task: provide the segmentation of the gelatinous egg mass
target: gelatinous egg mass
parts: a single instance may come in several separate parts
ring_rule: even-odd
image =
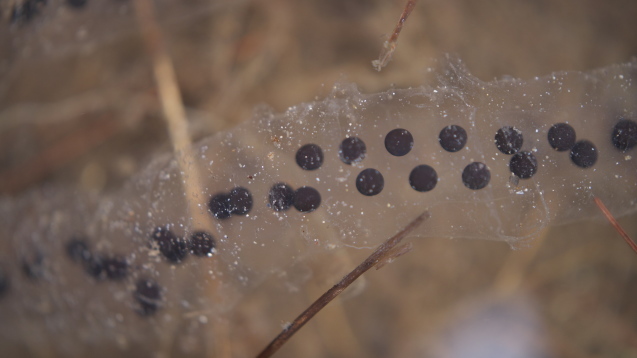
[[[637,212],[637,61],[589,71],[559,72],[526,80],[509,78],[484,82],[471,74],[461,61],[447,55],[418,86],[368,92],[351,83],[338,83],[312,101],[272,110],[260,106],[249,121],[197,141],[187,153],[155,155],[149,165],[138,169],[126,160],[118,161],[123,172],[135,172],[127,183],[98,193],[51,185],[0,199],[0,342],[17,342],[25,356],[83,356],[97,346],[95,355],[160,356],[242,356],[246,351],[228,352],[220,342],[244,339],[249,354],[272,329],[244,324],[270,308],[249,300],[259,291],[271,289],[278,303],[294,305],[287,295],[316,296],[305,291],[309,279],[353,265],[341,256],[346,250],[364,252],[382,243],[426,210],[432,217],[412,235],[416,244],[430,238],[485,239],[517,247],[554,226],[600,217],[593,198],[600,198],[617,217]],[[137,31],[133,2],[77,0],[16,0],[0,6],[4,48],[13,50],[0,63],[0,72],[12,86],[0,86],[0,100],[18,101],[27,82],[10,77],[19,70],[47,73],[55,72],[54,61],[74,51],[105,58],[113,54],[106,49],[120,33]],[[185,85],[182,94],[189,120],[201,115],[195,103],[222,116],[249,81],[233,72],[218,71],[222,62],[265,79],[281,60],[327,56],[315,48],[324,38],[315,34],[298,43],[294,56],[281,48],[292,32],[284,24],[304,19],[294,6],[280,7],[264,3],[254,5],[277,19],[263,34],[238,21],[219,19],[206,31],[184,31],[188,37],[206,37],[206,47],[192,49],[178,42],[166,47],[169,53],[200,55],[212,73],[182,67]],[[83,101],[25,101],[19,108],[0,112],[10,118],[0,124],[9,128],[29,120],[36,110],[54,124],[70,112],[88,116],[95,106],[105,106],[104,118],[143,118],[125,125],[137,129],[141,122],[161,117],[158,89],[139,84],[150,81],[151,58],[130,55],[112,60],[123,75],[114,79],[103,72],[99,61],[78,62],[77,67],[97,84],[115,83],[110,91],[94,92],[86,85],[72,95]],[[81,155],[84,142],[97,147],[114,129],[108,119],[103,126],[69,139],[50,130],[60,144],[39,163],[44,167],[66,155]],[[210,13],[209,7],[229,5],[222,2],[157,0],[157,17],[164,29],[178,16],[184,23]],[[311,10],[330,25],[365,16],[372,2],[322,2]],[[337,30],[334,63],[343,52],[364,53],[366,39],[350,43]],[[433,266],[401,276],[402,284],[426,281],[430,272],[441,269]],[[35,88],[55,94],[61,82],[44,80]],[[48,58],[51,66],[30,66],[26,59]],[[138,130],[151,142],[161,142],[157,131]],[[216,46],[228,42],[236,44],[229,53],[221,53]],[[212,100],[198,94],[205,87],[218,95]],[[134,92],[140,96],[126,106],[121,99]],[[124,40],[122,45],[141,52],[139,43]],[[294,96],[295,86],[280,85],[278,89]],[[245,310],[228,319],[238,304],[245,304]],[[246,11],[247,16],[261,21],[260,11]],[[310,264],[324,255],[321,271]],[[508,307],[495,305],[485,316]],[[289,318],[276,317],[277,328]],[[199,188],[184,185],[195,178]],[[329,278],[318,283],[329,286],[335,283]],[[317,69],[316,81],[326,81]],[[405,292],[402,298],[420,302]],[[112,24],[102,21],[115,13]],[[27,143],[32,137],[14,135]],[[396,291],[391,281],[385,290]],[[390,310],[379,315],[400,315]],[[142,61],[144,70],[133,70]],[[71,75],[64,81],[80,81]]]
[[[446,65],[456,71],[434,89],[416,88],[372,94],[361,94],[354,85],[340,85],[325,99],[292,107],[282,114],[260,117],[195,144],[189,165],[199,170],[184,174],[173,158],[159,159],[135,176],[127,186],[111,196],[85,197],[64,191],[34,193],[17,206],[13,202],[2,208],[3,247],[21,255],[3,258],[2,266],[21,268],[20,282],[0,271],[0,294],[3,300],[15,301],[31,292],[41,292],[22,303],[33,308],[32,300],[48,291],[46,286],[55,285],[65,298],[46,302],[51,311],[40,315],[44,320],[66,315],[80,304],[89,308],[94,297],[85,296],[87,286],[119,293],[100,293],[99,309],[73,323],[73,327],[103,329],[114,335],[130,332],[128,327],[106,329],[107,318],[114,312],[132,311],[147,318],[180,309],[181,295],[191,291],[196,298],[187,300],[187,308],[219,314],[233,307],[232,292],[248,291],[270,275],[315,254],[343,246],[363,248],[375,246],[407,224],[418,213],[428,210],[432,218],[416,234],[422,237],[449,237],[500,240],[513,243],[534,237],[549,225],[588,218],[598,213],[591,198],[602,198],[618,216],[636,211],[637,184],[634,160],[625,156],[634,149],[637,112],[636,63],[613,66],[589,73],[567,72],[527,81],[517,80],[482,82],[470,75],[457,60],[449,59]],[[190,213],[182,183],[181,175],[198,175],[203,187],[195,196],[199,213]],[[187,262],[211,267],[195,276]],[[204,300],[206,287],[215,287],[217,298]],[[71,327],[58,327],[52,331],[64,333]],[[520,179],[512,188],[511,176]],[[62,256],[51,255],[60,250],[67,252]]]

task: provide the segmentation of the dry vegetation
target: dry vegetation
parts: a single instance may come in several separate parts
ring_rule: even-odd
[[[254,108],[265,102],[277,111],[326,93],[335,81],[354,81],[366,92],[420,84],[429,65],[449,51],[458,55],[473,73],[484,80],[507,75],[526,78],[559,70],[583,70],[626,61],[637,54],[637,2],[625,0],[511,1],[420,1],[403,30],[393,61],[379,74],[371,66],[402,10],[403,0],[230,1],[210,7],[199,0],[160,12],[160,21],[173,59],[195,139],[220,131],[250,117]],[[471,357],[495,357],[517,342],[536,349],[534,357],[637,357],[637,258],[600,215],[600,221],[554,228],[527,250],[512,251],[505,243],[441,239],[415,242],[414,251],[367,277],[365,290],[320,314],[281,351],[281,357],[460,357],[461,349],[470,349]],[[89,46],[73,45],[76,29],[70,28],[68,35],[54,38],[52,48],[36,45],[27,52],[24,47],[47,35],[34,27],[39,17],[0,31],[0,189],[11,196],[48,182],[106,191],[117,187],[156,153],[170,149],[149,67],[150,61],[139,38],[133,16],[122,15],[117,29],[92,15],[98,31]],[[304,300],[285,302],[283,311],[272,308],[266,290],[242,303],[232,318],[250,329],[223,343],[218,351],[251,356],[277,334],[282,323],[293,319],[318,293],[334,284],[334,274],[322,280],[316,275],[316,290],[307,288]],[[630,235],[637,236],[636,216],[621,219]],[[476,345],[481,341],[492,354],[481,355]],[[459,342],[458,337],[472,329],[472,340]],[[4,11],[2,26],[6,28],[9,15]],[[352,250],[353,259],[363,255]],[[38,16],[47,16],[46,8]]]

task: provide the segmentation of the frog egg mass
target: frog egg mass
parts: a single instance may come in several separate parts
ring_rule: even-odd
[[[4,318],[30,311],[34,322],[56,321],[69,316],[77,318],[48,327],[50,335],[68,337],[71,331],[104,330],[110,335],[127,334],[129,329],[118,324],[108,328],[102,322],[114,312],[132,310],[145,317],[160,316],[168,308],[179,309],[185,299],[187,310],[223,313],[234,305],[225,291],[254,289],[267,275],[271,275],[320,250],[333,250],[344,245],[361,248],[374,247],[412,220],[415,212],[430,210],[431,220],[416,233],[421,237],[449,237],[503,240],[512,244],[535,237],[540,230],[557,222],[580,220],[596,215],[591,199],[598,196],[619,215],[635,212],[637,196],[637,168],[631,154],[637,142],[636,63],[618,65],[587,73],[558,73],[529,81],[511,80],[483,83],[469,74],[458,60],[448,59],[441,70],[441,83],[374,94],[361,94],[354,85],[338,84],[326,99],[289,108],[285,113],[261,115],[234,129],[196,143],[189,165],[198,167],[206,190],[198,195],[200,208],[214,223],[210,232],[200,230],[206,225],[189,214],[175,158],[159,158],[114,196],[96,198],[77,196],[71,191],[36,191],[19,202],[3,201],[3,250],[4,254],[0,278],[1,308]],[[206,260],[211,270],[197,273],[197,282],[184,264],[195,260]],[[98,301],[86,295],[89,286],[102,292]],[[80,316],[72,313],[80,303],[90,308]],[[218,297],[203,294],[214,284]],[[80,212],[66,210],[69,199]],[[54,286],[59,297],[47,296]],[[67,252],[63,257],[50,255],[59,251]]]
[[[324,264],[337,266],[338,258],[344,250],[370,251],[410,223],[418,215],[427,211],[431,217],[413,233],[415,244],[429,238],[479,239],[504,242],[514,248],[524,247],[550,227],[600,218],[594,199],[599,198],[617,218],[637,213],[637,61],[614,65],[591,71],[565,71],[528,79],[505,78],[485,82],[476,77],[455,56],[445,56],[431,72],[433,79],[419,86],[368,93],[345,81],[335,84],[324,98],[292,106],[280,113],[261,107],[250,120],[197,142],[185,153],[158,155],[118,190],[97,194],[51,184],[0,202],[0,342],[24,348],[25,356],[80,356],[93,346],[97,355],[133,356],[161,352],[158,356],[207,356],[219,338],[213,335],[227,333],[228,317],[239,303],[273,281],[294,295],[308,285],[313,273],[304,266],[324,254]],[[15,3],[8,19],[12,24],[26,24],[46,8],[47,1],[23,1]],[[91,6],[91,1],[68,1],[67,11],[80,11]],[[202,185],[194,193],[184,189],[187,179],[194,179]],[[242,333],[242,322],[232,322]]]

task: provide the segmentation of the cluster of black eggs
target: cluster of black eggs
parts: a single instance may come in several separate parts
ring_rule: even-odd
[[[179,237],[169,230],[163,227],[157,227],[151,235],[151,238],[158,248],[160,252],[166,259],[172,263],[179,263],[185,260],[186,256],[190,253],[196,256],[203,257],[210,257],[215,253],[216,241],[212,235],[203,231],[197,231],[191,234],[189,238],[185,238]]]
[[[321,195],[315,188],[308,186],[302,186],[296,190],[286,183],[281,182],[273,184],[268,193],[268,206],[278,212],[287,210],[292,207],[303,213],[308,213],[317,209],[321,202]],[[212,196],[208,203],[209,212],[217,219],[226,219],[236,215],[245,215],[249,213],[254,203],[252,195],[249,190],[243,187],[235,187],[228,192],[218,193]],[[365,168],[357,175],[355,183],[359,193],[366,196],[373,196],[378,194],[384,189],[384,177],[379,170],[372,168]],[[407,129],[394,129],[385,136],[385,148],[393,156],[403,156],[409,153],[415,144],[412,134]],[[295,156],[296,163],[301,169],[311,171],[319,169],[323,165],[325,158],[321,147],[315,144],[305,144],[298,149]],[[349,165],[360,162],[366,157],[367,148],[365,142],[357,137],[348,137],[341,142],[339,148],[339,157],[342,162]],[[409,178],[409,184],[415,191],[424,192],[432,190],[436,185],[438,178],[436,171],[430,166],[424,164],[415,167],[411,172]],[[444,128],[440,133],[439,142],[444,149],[451,152],[457,152],[465,146],[467,139],[467,132],[460,126],[452,125]],[[487,185],[490,178],[490,174],[486,165],[479,163],[472,163],[466,167],[462,177],[466,186],[472,189],[480,189]]]
[[[179,263],[183,262],[189,253],[201,257],[210,257],[215,253],[216,241],[212,235],[203,231],[196,231],[187,239],[176,236],[172,231],[163,227],[157,227],[150,236],[153,242],[158,248],[161,254],[171,263]],[[137,312],[142,315],[146,316],[154,314],[159,308],[162,300],[162,289],[157,282],[147,277],[137,280],[133,296],[139,306]]]
[[[124,257],[95,253],[90,249],[86,239],[82,237],[75,237],[67,242],[65,249],[70,260],[82,266],[87,274],[97,280],[109,280],[120,281],[129,276],[131,269],[129,262]],[[166,260],[172,263],[179,263],[184,261],[188,253],[201,257],[212,256],[215,249],[216,243],[212,235],[202,231],[195,232],[187,239],[180,238],[167,229],[160,227],[155,229],[151,235],[152,240]],[[146,316],[154,314],[160,307],[162,298],[162,288],[155,280],[148,278],[141,278],[136,281],[133,296],[138,306],[136,310],[139,314]],[[41,256],[37,256],[27,262],[23,260],[23,270],[28,276],[33,278],[41,271],[40,267],[42,260]],[[2,294],[2,276],[0,271],[0,294]]]
[[[538,163],[534,154],[527,151],[520,151],[524,140],[521,131],[514,127],[504,126],[497,131],[494,140],[497,149],[504,154],[512,155],[509,164],[510,172],[521,179],[528,179],[537,173]],[[597,162],[598,152],[593,143],[587,140],[576,141],[576,134],[574,129],[566,123],[559,123],[552,126],[548,132],[548,141],[552,148],[558,151],[570,151],[570,157],[573,163],[579,167],[584,168],[592,167]],[[627,151],[637,145],[637,122],[627,119],[620,119],[614,127],[612,132],[611,139],[614,146],[621,151]],[[403,156],[409,153],[414,145],[413,137],[407,129],[394,129],[385,136],[385,146],[388,152],[395,156]],[[461,127],[457,125],[449,125],[440,131],[438,138],[439,143],[444,150],[454,153],[460,151],[466,144],[468,139],[467,132]],[[490,171],[484,163],[474,162],[465,167],[462,174],[462,182],[469,189],[478,190],[487,186],[490,180]],[[409,184],[415,191],[424,192],[432,190],[438,181],[437,173],[433,168],[427,165],[419,165],[412,170],[409,177]],[[382,175],[377,169],[365,169],[358,175],[356,183],[358,190],[364,195],[376,195],[382,191],[384,183]],[[358,138],[347,138],[341,145],[341,159],[346,163],[350,164],[353,158],[360,161],[365,155],[365,144]],[[351,142],[357,143],[352,148]]]
[[[69,258],[74,262],[83,266],[86,273],[95,279],[102,280],[106,279],[119,281],[129,276],[130,266],[128,262],[125,258],[117,256],[105,256],[101,254],[96,254],[91,251],[87,242],[84,238],[75,237],[66,243],[66,252]],[[151,315],[159,309],[161,298],[161,288],[153,279],[143,278],[137,281],[135,290],[133,296],[138,305],[137,312],[141,315],[146,316]]]
[[[438,138],[438,142],[445,151],[452,153],[458,152],[465,147],[468,140],[468,136],[466,130],[460,126],[456,125],[450,125],[443,128],[439,133]],[[491,177],[489,169],[484,163],[478,162],[472,162],[465,167],[462,173],[461,178],[464,185],[468,188],[474,190],[478,190],[487,186]],[[385,139],[385,146],[388,152],[395,156],[404,156],[410,152],[414,145],[414,139],[410,132],[405,129],[394,129],[388,133]],[[434,168],[428,165],[422,164],[411,170],[409,177],[409,183],[412,188],[419,192],[426,192],[434,189],[438,181],[438,175]]]
[[[576,140],[576,133],[573,127],[565,123],[559,123],[552,126],[548,132],[548,140],[551,147],[560,152],[570,151],[570,158],[573,163],[579,167],[584,168],[592,167],[597,161],[598,157],[598,151],[593,143],[587,140]],[[629,119],[622,118],[614,125],[611,135],[611,141],[614,147],[619,150],[625,152],[631,149],[637,145],[637,122]]]
[[[538,161],[531,151],[520,151],[524,142],[523,133],[513,126],[504,126],[497,131],[494,138],[495,147],[504,154],[510,155],[509,168],[512,174],[521,179],[532,178],[538,171]],[[593,143],[587,140],[576,141],[576,134],[574,128],[565,123],[557,123],[550,128],[547,135],[549,144],[557,151],[570,151],[570,158],[577,167],[586,168],[593,166],[598,159],[598,152]],[[276,183],[270,189],[268,199],[269,207],[276,211],[283,211],[293,207],[302,212],[310,212],[317,209],[321,201],[320,193],[312,187],[304,186],[296,190],[286,183]],[[246,188],[238,187],[227,193],[216,194],[209,202],[209,210],[216,218],[223,219],[236,215],[246,215],[253,206],[252,196]],[[406,156],[414,147],[414,136],[406,129],[398,128],[386,133],[384,144],[388,153],[394,156]],[[625,151],[637,145],[637,123],[627,119],[620,119],[613,129],[612,142],[617,149]],[[384,177],[379,170],[372,168],[365,168],[358,174],[355,181],[357,190],[364,196],[373,196],[378,194],[384,189]],[[461,176],[463,184],[469,189],[478,190],[487,186],[491,178],[490,169],[482,162],[472,162],[465,167]],[[427,192],[434,189],[438,181],[437,171],[429,165],[423,164],[414,167],[409,176],[409,185],[418,192]],[[457,125],[448,125],[439,132],[438,141],[443,149],[452,153],[458,152],[466,146],[468,136],[465,129]],[[342,162],[349,165],[360,162],[365,158],[367,149],[365,142],[357,137],[348,137],[341,142],[339,149],[339,156]],[[304,170],[317,170],[323,165],[324,157],[321,147],[315,144],[305,144],[298,150],[295,157],[297,165]]]
[[[126,258],[115,255],[106,255],[92,252],[87,242],[84,238],[76,237],[70,240],[66,245],[66,250],[67,254],[72,261],[81,265],[89,276],[99,280],[107,279],[112,280],[120,280],[126,277],[129,272],[129,264]]]
[[[237,187],[232,189],[229,193],[220,193],[213,196],[210,200],[208,205],[211,213],[218,219],[225,219],[230,217],[233,215],[246,215],[253,208],[253,199],[249,190],[242,187]]]
[[[115,255],[106,255],[92,252],[84,238],[76,237],[66,243],[66,252],[72,261],[82,266],[85,272],[95,279],[120,281],[130,274],[130,266],[126,258]],[[206,232],[194,232],[189,239],[178,237],[166,228],[158,228],[150,235],[161,254],[171,263],[181,263],[189,253],[203,257],[213,255],[216,246],[214,238]],[[498,150],[507,155],[512,155],[509,164],[510,172],[522,179],[531,178],[538,171],[538,163],[534,153],[520,150],[523,143],[523,133],[514,127],[504,126],[495,133],[495,144]],[[569,151],[571,161],[577,166],[583,168],[593,167],[598,158],[598,152],[594,144],[587,140],[576,141],[576,133],[572,126],[565,123],[557,123],[548,130],[548,142],[556,151],[563,152]],[[283,182],[273,184],[268,194],[269,207],[278,212],[287,210],[292,207],[301,212],[308,213],[317,209],[321,202],[320,192],[308,185],[295,189]],[[253,197],[247,188],[237,187],[226,193],[217,194],[211,198],[208,204],[211,213],[218,219],[227,219],[234,215],[247,215],[253,207]],[[133,296],[139,306],[138,312],[143,315],[152,315],[160,307],[163,289],[153,280],[148,278],[137,279]],[[627,151],[637,146],[637,122],[627,119],[620,119],[614,127],[611,136],[612,143],[619,151]],[[385,149],[393,156],[406,156],[414,146],[413,136],[408,130],[398,128],[391,131],[385,136]],[[384,189],[384,179],[381,172],[373,168],[362,169],[356,179],[356,188],[362,195],[371,196],[379,194]],[[415,191],[424,192],[434,190],[439,177],[432,166],[423,164],[415,167],[409,175],[409,184]],[[467,144],[468,134],[461,126],[451,125],[442,129],[437,139],[444,150],[454,153],[460,151]],[[462,182],[469,189],[478,190],[487,186],[490,180],[490,171],[484,163],[474,162],[467,165],[462,172]],[[346,165],[362,161],[366,155],[366,144],[358,137],[349,137],[342,141],[339,148],[339,157]],[[27,22],[36,16],[46,4],[48,0],[26,0],[13,5],[9,18],[12,23]],[[323,164],[324,158],[321,148],[314,144],[306,144],[296,152],[296,163],[304,170],[316,170]],[[44,258],[37,254],[30,258],[22,260],[21,270],[29,279],[36,280],[45,276]],[[0,298],[10,289],[9,276],[0,266]],[[68,7],[78,9],[87,5],[87,0],[67,0]]]
[[[81,266],[89,276],[99,281],[109,280],[116,281],[121,281],[129,276],[131,272],[131,268],[126,258],[115,255],[107,255],[93,252],[84,237],[73,237],[64,246],[67,255],[71,261]],[[140,315],[147,316],[154,314],[160,308],[162,297],[162,287],[151,278],[141,278],[136,281],[133,297],[137,305],[136,310]],[[28,258],[21,258],[21,272],[34,283],[46,277],[45,259],[39,252]],[[8,291],[10,287],[9,277],[4,268],[0,266],[0,297],[4,296]],[[194,245],[193,250],[199,253],[204,252],[210,243]]]
[[[285,183],[276,183],[271,188],[269,192],[268,199],[269,206],[276,211],[285,211],[292,207],[296,208],[298,211],[306,213],[314,211],[320,205],[321,197],[317,190],[308,186],[304,186],[295,190],[289,185]],[[215,194],[208,203],[208,207],[211,214],[218,219],[227,219],[234,215],[244,216],[249,213],[253,206],[253,199],[249,190],[243,187],[235,187],[228,194],[224,193]]]
[[[87,274],[98,280],[121,280],[128,276],[130,269],[128,261],[124,257],[92,253],[84,238],[75,237],[66,244],[66,252],[72,261],[81,265]],[[168,229],[160,227],[153,231],[151,238],[165,259],[172,263],[181,263],[189,253],[198,256],[211,256],[214,252],[216,244],[212,235],[201,231],[193,233],[188,239],[178,237]],[[550,128],[547,135],[550,146],[558,152],[569,151],[571,160],[577,167],[590,168],[597,162],[598,152],[594,144],[587,140],[577,141],[574,128],[566,123],[557,123]],[[510,172],[522,179],[530,178],[537,172],[538,163],[533,153],[520,150],[524,141],[522,133],[514,127],[504,126],[497,131],[494,140],[497,149],[507,155],[512,155],[509,164]],[[320,206],[321,196],[316,189],[306,186],[295,189],[285,183],[275,183],[268,193],[268,206],[278,212],[294,207],[301,212],[312,212]],[[253,207],[253,197],[246,188],[238,187],[227,193],[217,194],[210,199],[209,206],[211,213],[220,220],[236,215],[246,215]],[[139,306],[137,312],[143,315],[150,315],[156,312],[160,306],[163,290],[153,279],[143,278],[137,280],[133,296]],[[622,118],[614,125],[610,139],[616,149],[625,152],[637,146],[637,122]],[[407,129],[394,129],[385,136],[385,148],[392,156],[406,156],[414,146],[414,138]],[[490,171],[484,163],[474,162],[465,167],[462,174],[462,182],[467,188],[475,190],[484,188],[490,182]],[[384,189],[383,175],[376,169],[368,168],[361,171],[356,178],[356,187],[361,194],[367,196],[377,195]],[[410,173],[409,184],[415,191],[426,192],[434,189],[438,180],[437,172],[431,167],[423,164],[415,167]],[[466,132],[461,126],[451,125],[442,129],[438,137],[439,145],[448,152],[458,152],[466,145],[468,137]],[[342,141],[339,148],[339,157],[346,165],[362,161],[366,155],[366,144],[358,137],[349,137]],[[296,161],[299,167],[305,170],[316,170],[323,164],[324,158],[321,148],[314,144],[306,144],[296,152]],[[36,280],[44,276],[45,270],[43,257],[37,254],[29,258],[23,258],[21,267],[24,274],[31,279]],[[10,289],[9,277],[0,266],[0,298]]]
[[[302,186],[296,190],[286,183],[280,182],[272,185],[268,194],[268,204],[273,210],[278,212],[285,211],[293,207],[300,212],[307,213],[314,211],[320,206],[321,201],[321,197],[319,193],[315,188],[308,186]],[[243,187],[235,187],[227,193],[218,193],[212,196],[208,203],[208,207],[211,214],[218,219],[227,219],[234,215],[242,216],[248,214],[252,208],[254,203],[253,198],[249,190]],[[324,158],[322,150],[318,145],[312,144],[308,144],[301,147],[296,154],[296,162],[303,170],[316,170],[323,164]]]
[[[411,152],[414,146],[414,137],[407,129],[398,128],[390,131],[385,137],[384,145],[389,154],[396,156],[404,156]],[[424,163],[413,168],[409,176],[409,186],[419,192],[427,192],[434,189],[438,181],[438,175],[434,168]],[[459,125],[450,125],[439,131],[438,141],[442,148],[449,152],[457,152],[464,148],[468,139],[467,132]],[[361,171],[357,177],[356,182],[357,189],[362,195],[373,196],[378,194],[384,189],[384,178],[378,169],[368,168]],[[474,162],[466,166],[462,174],[463,185],[471,189],[476,190],[484,188],[490,180],[490,172],[484,163]],[[361,160],[364,156],[364,151],[362,151]],[[343,152],[343,144],[340,151]]]

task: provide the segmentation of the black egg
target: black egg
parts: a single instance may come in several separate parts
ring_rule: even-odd
[[[296,154],[296,161],[299,166],[300,167],[305,170],[315,170],[321,167],[324,159],[322,149],[318,145],[314,144],[306,144],[299,149]]]
[[[287,210],[294,204],[295,198],[295,192],[292,187],[285,183],[276,183],[270,189],[268,197],[268,201],[271,207],[276,211],[283,211]]]
[[[294,198],[294,205],[297,210],[301,212],[308,213],[313,211],[317,209],[320,205],[321,201],[321,197],[319,192],[315,189],[311,187],[307,186],[303,186],[295,191]]]
[[[577,142],[572,148],[570,153],[570,157],[573,163],[582,168],[587,168],[591,167],[597,162],[598,152],[596,148],[593,143],[587,140],[583,140]]]
[[[350,164],[355,163],[362,161],[365,157],[366,153],[366,145],[360,138],[356,137],[349,137],[342,141],[339,147],[339,156],[341,160],[346,164]]]
[[[189,243],[190,252],[195,255],[201,257],[208,256],[212,255],[216,246],[216,242],[213,236],[206,232],[200,231],[196,231],[191,235],[188,245]]]
[[[412,170],[409,177],[409,183],[412,188],[417,191],[422,192],[426,192],[430,191],[434,189],[438,181],[438,177],[436,172],[431,166],[425,165],[419,165]]]
[[[567,151],[571,149],[574,145],[576,140],[576,133],[573,127],[565,123],[559,123],[554,125],[549,129],[548,134],[548,141],[552,148],[558,151]]]
[[[482,163],[478,162],[473,162],[465,167],[462,174],[462,180],[464,185],[468,188],[473,190],[477,190],[482,189],[487,186],[491,178],[490,171],[486,165]]]
[[[384,179],[382,174],[377,170],[372,168],[368,168],[360,172],[356,179],[356,186],[358,191],[362,194],[366,196],[373,196],[379,194],[383,190],[384,186]]]
[[[620,119],[613,129],[612,136],[611,138],[614,146],[618,149],[623,151],[627,151],[631,149],[637,145],[637,122],[629,119]]]
[[[225,219],[231,216],[230,198],[229,194],[221,193],[213,196],[210,200],[208,204],[209,210],[214,217],[218,219]]]
[[[138,305],[137,312],[143,316],[152,316],[159,308],[161,303],[162,289],[153,279],[141,279],[137,281],[135,290],[133,295]]]
[[[461,150],[466,144],[468,139],[467,132],[461,126],[455,125],[449,125],[441,130],[438,137],[439,143],[443,149],[449,152],[456,152]]]
[[[523,142],[523,136],[521,131],[514,127],[506,126],[501,128],[496,132],[495,139],[495,144],[498,149],[503,153],[509,155],[517,153],[521,149]]]
[[[537,172],[538,168],[538,163],[533,153],[523,151],[517,153],[511,158],[509,166],[511,172],[518,177],[522,179],[527,179],[532,177]]]
[[[167,260],[173,263],[178,263],[183,261],[187,255],[188,250],[186,241],[182,238],[177,236],[171,231],[163,227],[157,227],[154,231],[151,237],[158,245],[161,253]]]
[[[408,130],[404,129],[394,129],[387,134],[385,138],[385,146],[387,151],[391,154],[395,156],[404,156],[410,152],[414,145],[414,140],[412,134]]]
[[[230,191],[229,198],[229,207],[231,215],[246,215],[252,209],[253,205],[253,199],[251,194],[249,190],[245,188],[241,187],[236,187]]]

